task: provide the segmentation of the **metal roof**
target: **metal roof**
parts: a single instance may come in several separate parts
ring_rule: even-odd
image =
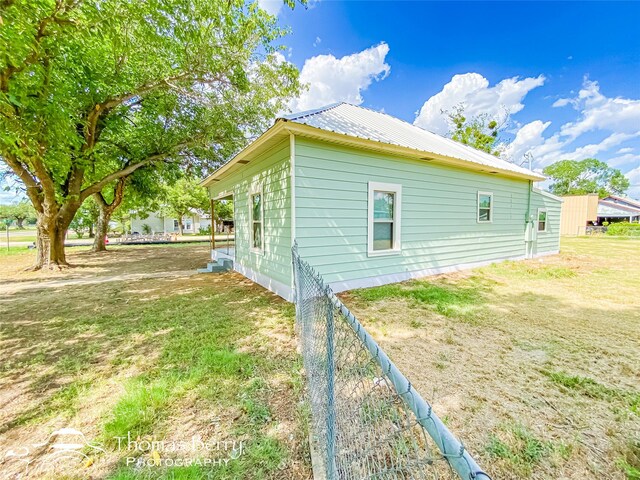
[[[636,209],[640,209],[640,201],[627,197],[618,196],[614,195],[610,195],[601,200],[603,201],[618,204],[622,206],[629,207]]]
[[[389,115],[346,103],[337,103],[319,109],[283,116],[284,120],[309,126],[336,133],[422,151],[428,156],[429,153],[465,161],[491,168],[512,172],[541,180],[545,178],[537,173],[460,143],[433,133]]]
[[[598,203],[598,207],[597,211],[599,217],[627,217],[631,216],[635,217],[640,215],[640,209],[601,200]]]

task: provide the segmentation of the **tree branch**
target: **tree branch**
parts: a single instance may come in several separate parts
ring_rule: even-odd
[[[5,68],[0,71],[0,91],[7,92],[9,87],[9,81],[13,75],[21,72],[38,60],[39,50],[39,45],[42,39],[48,35],[46,28],[50,23],[65,24],[70,23],[69,21],[58,17],[59,13],[66,13],[68,6],[71,10],[77,6],[74,2],[63,2],[58,0],[52,13],[39,21],[34,39],[35,46],[29,54],[20,65],[15,65],[7,64]]]
[[[173,83],[178,81],[185,80],[207,84],[224,81],[220,75],[207,80],[201,79],[195,72],[186,72],[178,75],[167,77],[157,82],[144,84],[135,89],[131,92],[125,94],[112,97],[94,105],[88,113],[85,130],[85,143],[83,147],[83,152],[92,149],[95,145],[99,138],[98,123],[102,115],[108,114],[111,110],[133,98],[141,96],[163,87],[166,86],[183,94],[189,94],[186,91]]]
[[[111,182],[127,176],[139,169],[150,164],[163,160],[185,148],[198,143],[201,139],[196,137],[176,145],[169,150],[165,152],[152,155],[140,162],[133,164],[126,164],[126,166],[120,170],[107,175],[97,182],[87,187],[80,192],[80,200],[83,201],[89,196],[101,191],[105,186]]]
[[[20,179],[26,187],[26,192],[33,204],[36,210],[41,213],[43,212],[43,208],[41,196],[42,190],[40,186],[33,177],[24,164],[23,164],[14,156],[10,154],[4,154],[3,157],[12,170]]]

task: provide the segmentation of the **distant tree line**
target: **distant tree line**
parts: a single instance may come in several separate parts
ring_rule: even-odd
[[[36,213],[32,206],[28,201],[25,200],[20,202],[12,204],[0,205],[0,220],[7,221],[14,223],[17,229],[24,229],[26,224],[35,224],[36,220]]]

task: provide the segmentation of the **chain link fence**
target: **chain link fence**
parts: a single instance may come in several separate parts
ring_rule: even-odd
[[[320,472],[327,480],[348,479],[428,479],[439,478],[490,479],[431,409],[430,404],[423,399],[357,320],[324,283],[321,277],[298,255],[297,246],[293,246],[293,257],[295,291],[296,321],[308,387],[308,395],[311,411],[311,441],[315,459],[314,472],[317,477]]]

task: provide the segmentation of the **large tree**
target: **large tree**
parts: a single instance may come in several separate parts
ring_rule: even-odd
[[[610,167],[604,162],[591,158],[579,161],[573,160],[562,160],[543,168],[543,174],[551,179],[550,191],[557,195],[576,195],[596,193],[602,198],[612,194],[623,195],[630,186],[630,182],[620,170]]]
[[[0,157],[26,186],[26,194],[37,212],[38,248],[36,267],[66,265],[63,236],[80,205],[91,196],[97,196],[107,188],[117,188],[118,182],[141,168],[153,167],[161,162],[178,162],[184,167],[207,170],[261,129],[298,89],[297,70],[276,53],[273,44],[284,34],[275,24],[276,19],[245,0],[158,0],[153,2],[112,0],[0,0]]]

